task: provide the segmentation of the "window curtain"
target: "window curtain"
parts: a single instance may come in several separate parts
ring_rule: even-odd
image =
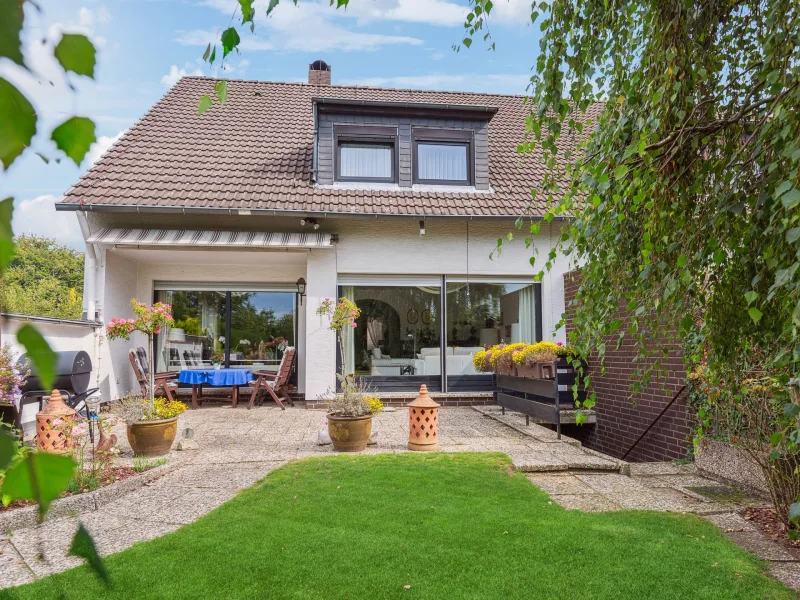
[[[385,144],[375,144],[342,142],[340,146],[340,176],[344,177],[373,178],[392,178],[392,159],[393,155],[392,146]]]
[[[535,301],[534,286],[530,285],[519,290],[519,341],[524,342],[532,343],[536,341],[535,318],[536,310]]]
[[[353,328],[346,327],[342,333],[342,339],[344,356],[342,358],[344,365],[346,374],[354,373],[355,369],[355,333]],[[354,286],[343,286],[343,296],[349,300],[354,302]]]
[[[428,180],[465,181],[468,179],[467,158],[468,154],[466,145],[454,145],[419,143],[417,147],[418,173],[419,179]]]

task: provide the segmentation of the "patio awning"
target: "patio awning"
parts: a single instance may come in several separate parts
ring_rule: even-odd
[[[117,228],[104,228],[90,235],[87,243],[140,247],[174,247],[178,248],[197,247],[238,248],[246,249],[297,248],[322,248],[331,246],[334,234],[314,232],[293,233],[281,232],[243,232],[200,230],[127,229]]]

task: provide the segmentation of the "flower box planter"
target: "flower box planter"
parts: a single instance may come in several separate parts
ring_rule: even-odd
[[[554,379],[556,372],[554,363],[550,362],[546,362],[542,363],[535,363],[528,365],[520,365],[515,368],[515,375],[518,377],[534,379]]]

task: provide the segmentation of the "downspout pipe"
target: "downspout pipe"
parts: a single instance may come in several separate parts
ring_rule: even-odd
[[[311,183],[315,185],[317,182],[317,173],[318,151],[318,136],[319,130],[318,119],[317,102],[313,100],[312,106],[314,131],[313,136],[312,172],[311,175]]]
[[[96,301],[97,255],[94,245],[85,241],[84,283],[83,304],[83,318],[87,320],[96,320]],[[76,213],[84,240],[88,239],[90,235],[89,227],[85,212],[81,211],[76,211]]]

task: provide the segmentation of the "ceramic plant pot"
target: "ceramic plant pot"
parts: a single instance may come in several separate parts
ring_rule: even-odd
[[[178,416],[168,419],[149,421],[140,421],[127,424],[127,437],[134,454],[148,456],[162,456],[168,454],[176,436]]]
[[[358,452],[362,451],[366,448],[372,429],[372,415],[356,417],[351,417],[327,414],[328,428],[328,432],[334,449],[341,452]]]

